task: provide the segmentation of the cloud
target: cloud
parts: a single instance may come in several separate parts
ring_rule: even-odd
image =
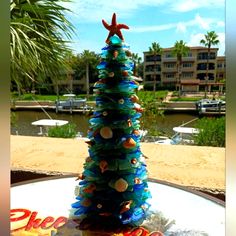
[[[224,55],[225,51],[225,33],[221,32],[216,32],[216,33],[218,36],[219,41],[220,41],[218,45],[212,47],[217,47],[219,48],[218,55]],[[202,33],[195,33],[197,34],[192,34],[190,35],[190,39],[188,43],[186,44],[189,46],[199,46],[200,44],[200,40],[204,38],[204,34]],[[203,44],[202,46],[204,46]]]
[[[171,4],[170,8],[172,11],[181,12],[186,12],[202,8],[214,8],[225,7],[225,1],[223,0],[206,0],[202,1],[190,0],[176,0]]]
[[[62,3],[63,6],[67,8],[72,10],[76,16],[77,20],[80,22],[97,22],[103,19],[107,20],[108,19],[110,20],[111,16],[114,11],[118,14],[119,14],[120,18],[129,18],[134,10],[139,9],[146,6],[151,6],[156,7],[167,3],[171,0],[135,0],[121,0],[117,1],[99,0],[100,1],[94,0],[78,0],[80,1],[74,0],[73,2],[69,3]]]
[[[62,2],[61,5],[72,10],[74,13],[73,17],[79,22],[97,22],[101,20],[101,19],[110,20],[111,16],[114,11],[119,14],[120,18],[127,18],[132,17],[133,12],[138,9],[142,9],[144,7],[153,7],[158,9],[156,10],[165,9],[165,11],[186,12],[202,8],[207,8],[211,9],[220,7],[223,8],[225,7],[225,0],[206,0],[202,1],[190,0],[174,0],[176,1],[170,0],[122,0],[116,1],[102,0],[96,1],[98,0],[72,0],[72,2]]]
[[[176,27],[176,24],[161,24],[163,25],[149,26],[138,27],[132,26],[130,28],[130,32],[142,33],[145,32],[153,32],[160,31],[169,30]]]
[[[166,31],[164,30],[176,29],[176,32],[179,33],[184,33],[186,32],[188,28],[190,28],[194,26],[200,28],[198,29],[206,31],[211,29],[211,27],[216,25],[221,26],[223,25],[221,21],[217,21],[216,19],[212,18],[206,18],[202,17],[198,14],[196,14],[194,18],[194,19],[188,21],[182,22],[177,22],[166,24],[159,25],[153,26],[142,26],[138,27],[132,26],[130,30],[130,32],[142,33],[145,32]]]
[[[177,22],[176,28],[176,32],[179,33],[185,33],[186,31],[186,26],[183,22],[179,22],[178,24]]]

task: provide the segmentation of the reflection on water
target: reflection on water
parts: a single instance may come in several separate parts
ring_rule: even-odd
[[[154,131],[160,132],[167,135],[173,135],[173,127],[178,126],[191,120],[198,117],[193,115],[187,114],[169,114],[163,117],[159,116],[154,119],[149,117],[140,119],[141,123],[141,129],[148,129],[149,133]],[[48,119],[45,113],[41,111],[15,111],[16,117],[16,121],[15,125],[11,127],[11,134],[16,134],[16,131],[19,135],[34,136],[38,136],[39,131],[39,127],[31,125],[32,122],[41,119]],[[86,136],[89,125],[88,121],[90,116],[76,113],[72,114],[66,113],[62,113],[48,112],[50,116],[54,119],[66,120],[70,123],[75,123],[77,127],[77,131],[82,133],[85,137]],[[190,122],[189,126],[193,126],[195,124]]]

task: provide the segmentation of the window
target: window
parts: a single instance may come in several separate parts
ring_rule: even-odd
[[[173,55],[170,53],[166,53],[165,56],[165,58],[173,58]]]
[[[175,68],[175,63],[166,63],[164,64],[165,68]]]
[[[192,57],[192,52],[189,52],[187,55],[187,57]]]
[[[223,63],[218,63],[217,66],[217,68],[225,68],[225,64],[222,62]]]
[[[155,69],[154,65],[147,65],[145,69],[146,72],[154,72],[154,67]],[[160,65],[156,65],[156,70],[157,72],[161,71],[161,66]]]
[[[182,66],[185,67],[192,67],[193,65],[193,63],[183,63]]]
[[[198,53],[198,59],[201,60],[207,60],[208,56],[208,53],[206,52],[201,52],[203,53]],[[216,59],[216,53],[214,52],[210,52],[209,59]]]
[[[161,55],[155,55],[157,56],[151,55],[146,55],[146,62],[160,61],[161,61]]]
[[[173,73],[167,73],[165,76],[165,78],[174,79],[175,78],[175,74]]]
[[[183,78],[189,78],[193,77],[193,73],[191,72],[183,72],[182,75]]]

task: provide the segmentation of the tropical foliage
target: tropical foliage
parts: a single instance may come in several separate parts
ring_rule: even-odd
[[[139,57],[138,53],[132,53],[132,56],[131,57],[134,63],[134,67],[133,72],[135,76],[139,76],[139,69],[141,62],[142,58],[140,57]]]
[[[65,62],[65,57],[70,50],[65,39],[70,39],[73,32],[73,26],[66,18],[64,13],[69,10],[59,4],[62,2],[67,2],[70,0],[54,0],[50,1],[42,0],[11,0],[10,5],[10,38],[11,60],[11,76],[12,82],[16,84],[19,90],[22,83],[40,82],[41,80],[47,76],[52,76],[57,77],[67,66]]]
[[[151,47],[149,47],[149,51],[154,57],[154,78],[153,89],[154,93],[156,90],[156,86],[157,78],[156,80],[157,74],[157,55],[161,55],[163,51],[162,48],[161,48],[159,43],[155,42],[153,42]]]
[[[217,118],[209,118],[205,117],[203,118],[198,120],[196,126],[200,131],[200,133],[194,137],[194,142],[196,145],[203,146],[208,146],[225,147],[225,117]]]
[[[181,83],[182,67],[182,58],[187,55],[189,51],[189,47],[187,47],[185,42],[182,41],[184,40],[179,40],[181,41],[176,41],[173,48],[172,52],[175,57],[176,55],[177,61],[177,82],[179,89],[179,97],[181,94]]]
[[[48,135],[49,137],[66,138],[75,138],[77,133],[76,129],[76,125],[72,123],[73,124],[68,124],[61,126],[52,127],[48,129]]]
[[[79,66],[78,65],[76,69],[75,67],[75,72],[77,72],[79,77],[79,74],[83,76],[85,75],[86,81],[86,91],[87,97],[88,97],[90,89],[89,87],[89,83],[94,82],[97,80],[98,73],[97,72],[96,67],[99,63],[99,56],[93,52],[92,52],[88,50],[84,50],[82,53],[78,54],[78,58]]]
[[[206,47],[207,47],[208,51],[206,52],[208,52],[207,59],[207,68],[206,72],[205,89],[205,96],[206,98],[207,86],[209,70],[209,66],[210,52],[211,46],[217,45],[219,43],[218,36],[215,32],[216,31],[209,31],[211,32],[206,32],[208,33],[204,35],[204,39],[201,39],[200,42],[202,44]]]

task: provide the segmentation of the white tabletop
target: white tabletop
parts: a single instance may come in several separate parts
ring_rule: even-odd
[[[148,182],[152,197],[150,201],[151,205],[150,211],[152,211],[155,215],[161,213],[166,218],[170,220],[175,220],[175,224],[165,233],[165,236],[176,235],[192,235],[225,236],[225,207],[213,201],[206,198],[181,189],[158,183],[152,182]],[[68,217],[71,206],[72,203],[76,202],[74,193],[78,182],[75,177],[70,177],[66,178],[62,178],[30,183],[13,187],[11,189],[11,211],[18,211],[13,209],[26,209],[32,212],[34,211],[38,213],[38,218],[42,217],[53,216],[55,219],[60,216]],[[150,231],[155,231],[155,222],[149,225]],[[12,229],[16,228],[16,222],[12,222],[11,227]],[[72,235],[80,235],[77,229],[77,234],[69,234]]]
[[[47,119],[40,119],[42,120],[38,120],[31,123],[32,125],[41,126],[60,126],[64,125],[68,123],[68,121],[64,120]]]

